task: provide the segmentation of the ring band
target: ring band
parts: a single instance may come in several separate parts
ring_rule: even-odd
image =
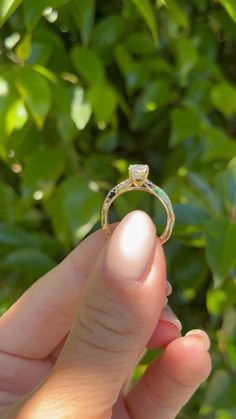
[[[120,195],[126,192],[137,190],[141,190],[149,193],[155,196],[161,202],[165,209],[167,216],[167,223],[165,228],[159,239],[162,244],[166,242],[171,235],[175,220],[175,216],[171,202],[167,194],[158,186],[153,183],[148,179],[149,169],[148,165],[134,164],[129,166],[128,170],[129,172],[129,178],[124,181],[120,183],[110,190],[105,199],[103,205],[101,213],[101,225],[106,237],[110,238],[111,234],[108,222],[108,212],[111,205],[114,200]]]

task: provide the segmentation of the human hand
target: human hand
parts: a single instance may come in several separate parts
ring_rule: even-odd
[[[181,337],[178,321],[172,313],[164,309],[167,288],[164,253],[156,235],[155,227],[149,217],[141,211],[133,211],[118,224],[111,226],[114,231],[110,240],[106,240],[101,230],[89,236],[56,267],[35,283],[0,319],[0,392],[1,418],[37,419],[41,418],[125,419],[172,419],[210,373],[209,338],[202,332],[193,331],[185,337]],[[146,370],[141,378],[131,390],[127,390],[127,381],[146,347],[164,347],[162,354]]]

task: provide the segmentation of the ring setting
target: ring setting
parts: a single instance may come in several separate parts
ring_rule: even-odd
[[[141,185],[147,180],[149,172],[149,168],[148,165],[134,164],[128,166],[129,177],[132,181],[135,186]]]
[[[111,233],[108,222],[108,212],[111,205],[114,200],[120,195],[126,192],[137,190],[141,190],[149,193],[155,196],[162,204],[166,212],[167,217],[167,221],[166,226],[163,232],[160,236],[159,239],[162,244],[168,240],[171,235],[175,220],[175,216],[171,202],[168,196],[163,189],[156,185],[148,179],[149,171],[149,166],[145,164],[130,164],[128,168],[129,178],[124,181],[120,183],[110,190],[105,199],[103,205],[101,213],[101,222],[102,228],[107,238],[111,237]]]

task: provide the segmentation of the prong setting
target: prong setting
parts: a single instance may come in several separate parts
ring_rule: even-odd
[[[142,186],[147,179],[148,177],[149,171],[149,167],[148,165],[136,164],[130,164],[128,168],[129,173],[129,177],[132,182],[134,186]]]

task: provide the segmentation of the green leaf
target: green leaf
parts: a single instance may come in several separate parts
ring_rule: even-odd
[[[220,219],[212,219],[207,223],[206,228],[205,234],[206,246],[206,255],[208,263],[212,271],[214,278],[216,284],[221,284],[224,278],[222,278],[221,262],[222,258],[222,250],[227,230],[229,224],[227,219],[224,218]]]
[[[40,66],[44,66],[44,72],[50,72],[49,68],[47,65],[50,59],[53,55],[56,59],[54,62],[55,67],[54,70],[60,66],[60,61],[58,64],[59,57],[62,57],[65,52],[65,46],[59,33],[51,30],[50,26],[40,25],[32,33],[31,47],[32,51],[30,56],[28,60],[27,60],[30,65],[35,64],[39,68]],[[54,71],[54,77],[57,75]]]
[[[116,170],[113,165],[113,161],[111,155],[109,154],[100,153],[96,153],[94,152],[87,158],[87,162],[84,175],[85,175],[86,179],[91,179],[95,180],[99,185],[101,180],[103,182],[108,179],[110,180],[115,179],[117,174]],[[96,185],[94,189],[97,189]]]
[[[173,89],[169,80],[164,79],[160,78],[159,80],[152,82],[150,82],[147,86],[142,99],[145,111],[153,111],[163,106],[165,106],[169,104],[175,99],[176,99],[176,94],[173,90]]]
[[[235,300],[231,301],[231,306],[225,311],[224,315],[223,322],[220,332],[220,337],[225,348],[227,353],[227,356],[228,360],[232,367],[232,370],[235,370],[236,366],[236,310],[235,308],[236,298],[233,299]],[[232,295],[228,296],[232,299]],[[231,290],[234,291],[236,290]],[[228,300],[229,301],[229,297]]]
[[[231,224],[227,219],[222,217],[221,219],[217,218],[213,218],[207,223],[205,232],[206,248],[206,255],[208,263],[213,273],[216,285],[220,285],[227,274],[234,264],[236,260],[235,248],[236,246],[236,224]]]
[[[8,66],[6,69],[6,73],[0,77],[0,155],[6,159],[7,146],[8,134],[11,130],[10,123],[9,119],[7,122],[8,111],[16,106],[16,103],[19,99],[18,94],[15,88],[13,81],[14,75]],[[15,125],[15,121],[13,121],[13,125]],[[14,114],[14,109],[13,112]]]
[[[97,149],[106,152],[110,152],[114,150],[117,147],[118,143],[118,136],[116,132],[110,131],[106,131],[97,137],[96,146]]]
[[[105,79],[105,71],[103,65],[101,61],[97,55],[92,49],[88,49],[81,47],[75,47],[73,50],[71,55],[73,63],[80,76],[89,84],[103,83]]]
[[[102,196],[100,192],[91,190],[86,182],[80,180],[75,178],[67,181],[64,186],[64,200],[63,205],[66,219],[70,229],[73,237],[74,243],[76,243],[87,235],[100,218],[100,213],[102,202]]]
[[[223,186],[226,203],[230,210],[230,214],[233,220],[235,220],[236,218],[236,157],[229,162],[229,163],[223,175]]]
[[[21,272],[30,276],[32,280],[40,277],[46,273],[56,265],[56,262],[51,258],[38,249],[26,248],[27,247],[20,249],[16,250],[6,255],[2,260],[0,264],[1,268],[7,269],[11,271],[16,270],[17,272]]]
[[[51,104],[51,94],[49,86],[47,80],[37,72],[29,67],[25,67],[20,69],[17,75],[16,86],[19,92],[34,120],[38,128],[42,129],[46,117],[50,108]]]
[[[199,131],[199,119],[195,109],[193,108],[175,108],[171,113],[171,131],[170,142],[173,147],[182,141],[190,137],[193,137],[197,135]]]
[[[91,103],[95,116],[97,123],[105,123],[111,120],[115,112],[118,102],[118,98],[116,92],[111,85],[105,84],[101,85],[95,85],[89,89],[88,94],[88,98]]]
[[[188,77],[188,76],[191,71],[195,66],[198,61],[199,57],[198,53],[192,40],[193,39],[187,38],[182,38],[177,40],[176,43],[177,60],[178,70],[177,70],[180,77],[180,80],[183,85],[186,85]]]
[[[84,0],[76,1],[78,0],[73,0],[73,8],[72,13],[75,20],[80,31],[81,36],[82,40],[83,46],[87,47],[90,41],[91,36],[94,22],[95,12],[95,0]]]
[[[121,219],[128,213],[136,209],[139,209],[144,211],[148,213],[150,211],[151,203],[152,199],[155,199],[151,196],[146,196],[145,201],[143,198],[143,192],[139,191],[132,191],[132,193],[128,194],[124,194],[114,201],[114,206],[118,215],[119,219]]]
[[[134,64],[132,57],[124,47],[123,45],[119,45],[115,47],[115,51],[114,52],[117,63],[122,74],[126,76],[129,72],[133,66]]]
[[[43,149],[43,138],[42,131],[39,131],[34,124],[25,124],[23,128],[19,131],[13,131],[11,135],[10,140],[7,144],[7,151],[9,156],[13,151],[19,160],[19,161],[23,161],[28,160],[29,157],[39,150]]]
[[[149,53],[154,51],[155,50],[155,46],[152,39],[150,34],[148,33],[132,33],[131,35],[126,38],[125,46],[128,52],[134,54],[149,54]]]
[[[45,209],[50,218],[50,221],[52,225],[55,235],[57,239],[63,246],[67,251],[69,250],[72,242],[72,234],[69,227],[64,211],[63,203],[64,201],[64,183],[62,183],[57,189],[53,196],[47,200],[44,204]]]
[[[224,290],[220,289],[214,289],[207,292],[207,308],[209,312],[210,313],[216,315],[216,314],[220,314],[226,309],[228,301],[227,293]]]
[[[140,361],[140,364],[143,365],[148,365],[153,361],[160,355],[161,351],[160,349],[148,349],[145,353]]]
[[[228,159],[236,155],[236,144],[234,140],[229,136],[221,129],[216,127],[208,126],[202,126],[202,130],[204,142],[204,146],[203,161],[213,161],[217,159]]]
[[[26,164],[23,173],[23,179],[24,191],[27,196],[32,196],[35,192],[39,191],[41,197],[46,196],[51,193],[54,185],[58,178],[60,177],[64,170],[65,164],[65,155],[63,149],[48,147],[33,154]],[[40,199],[35,194],[35,199]]]
[[[29,233],[28,233],[23,229],[17,226],[9,225],[11,224],[0,223],[0,254],[1,256],[8,253],[20,248],[23,246],[28,247],[37,247],[37,240],[34,236]],[[12,203],[13,205],[13,200]]]
[[[228,373],[228,372],[222,369],[217,369],[212,376],[207,390],[204,404],[208,406],[213,406],[214,408],[218,407],[223,408],[227,408],[235,406],[235,392],[236,388],[235,384]]]
[[[158,40],[158,35],[157,22],[154,9],[153,9],[152,5],[149,0],[132,0],[132,1],[144,19],[149,28],[150,31],[152,35],[154,41],[157,46]]]
[[[8,109],[6,117],[6,132],[9,136],[14,130],[20,130],[28,120],[28,114],[23,101],[22,99],[17,99]]]
[[[132,384],[132,386],[140,380],[144,373],[146,368],[146,365],[142,365],[140,364],[138,365],[137,365],[132,376],[131,386]]]
[[[178,24],[180,26],[184,28],[188,28],[189,24],[188,16],[187,15],[182,5],[180,6],[177,1],[173,0],[165,0],[165,5],[167,9],[167,11],[172,20]]]
[[[92,112],[91,105],[85,100],[84,95],[84,91],[81,87],[77,87],[74,91],[74,93],[71,105],[71,117],[73,121],[78,129],[79,130],[83,130],[87,124],[90,118]]]
[[[176,223],[174,233],[175,235],[186,236],[190,236],[199,231],[202,235],[204,226],[209,218],[209,214],[206,210],[193,205],[194,204],[178,204],[174,206],[174,210],[176,217]]]
[[[234,22],[235,24],[236,22],[236,0],[219,0],[219,1],[223,6],[226,10],[227,12]]]
[[[3,145],[4,136],[8,137],[15,129],[17,130],[22,128],[27,120],[27,112],[24,105],[23,101],[19,98],[17,96],[13,86],[12,90],[9,93],[5,98],[0,98],[0,124],[1,141]]]
[[[15,210],[16,198],[17,198],[14,190],[11,186],[4,182],[0,181],[0,198],[1,196],[0,203],[0,219],[11,222],[14,221],[15,217]]]
[[[209,107],[211,106],[209,102],[209,93],[212,86],[211,85],[208,80],[207,80],[200,78],[193,78],[190,83],[188,89],[185,94],[184,98],[183,103],[186,106],[198,108],[199,112],[202,114],[203,118],[205,113],[209,111]]]
[[[113,45],[120,39],[125,35],[129,28],[127,21],[121,16],[117,15],[112,15],[100,21],[96,26],[93,33],[93,40],[94,44],[101,46],[108,45]]]
[[[226,275],[232,268],[231,274],[233,274],[236,267],[236,255],[235,251],[236,245],[236,223],[230,225],[227,231],[224,245],[222,255],[222,273]]]
[[[34,29],[38,22],[45,8],[50,7],[56,8],[66,3],[71,0],[44,0],[36,1],[32,2],[31,0],[23,0],[24,11],[25,23],[28,30],[31,31]]]
[[[143,66],[141,62],[133,62],[132,66],[130,67],[128,72],[126,78],[127,89],[130,94],[132,94],[138,90],[143,87],[148,80],[149,76],[149,71],[145,68]]]
[[[64,183],[61,184],[59,189],[46,205],[51,215],[54,228],[60,240],[65,246],[69,245],[70,240],[76,243],[86,236],[97,222],[99,220],[101,207],[103,198],[100,191],[95,191],[90,188],[88,182],[85,181],[76,176],[67,179]]]
[[[236,88],[232,85],[226,82],[221,82],[221,83],[217,85],[212,88],[210,96],[213,106],[221,112],[226,118],[236,114]]]
[[[46,233],[41,231],[36,231],[38,232],[29,233],[32,234],[35,239],[37,243],[36,247],[52,258],[57,257],[62,251],[62,249],[56,238]]]
[[[75,125],[71,117],[72,105],[73,96],[75,91],[75,86],[61,81],[54,84],[52,91],[53,97],[53,106],[51,111],[55,120],[57,127],[58,132],[61,138],[68,144],[74,139],[77,134],[77,130]]]
[[[208,179],[201,175],[197,173],[192,172],[188,172],[186,176],[188,180],[190,185],[191,191],[193,195],[197,194],[203,204],[202,208],[210,213],[215,215],[220,213],[221,209],[221,202],[220,198],[215,189],[211,185]],[[191,201],[191,196],[190,199]]]
[[[206,277],[207,273],[207,268],[205,260],[204,255],[196,249],[184,244],[177,240],[171,240],[167,249],[167,258],[169,266],[169,277],[171,278],[171,282],[180,290],[190,289],[194,295],[201,286],[202,282]],[[191,327],[194,325],[188,322],[190,321],[186,317],[186,322],[185,326],[187,329],[189,325]],[[202,310],[204,307],[204,298],[201,302]],[[185,300],[185,296],[181,297]]]
[[[231,340],[235,342],[236,344],[236,310],[233,306],[227,310],[224,315],[222,326],[222,331],[226,340]]]
[[[23,62],[25,62],[29,57],[31,53],[31,34],[26,34],[21,40],[18,44],[16,48],[16,53],[19,59]]]
[[[1,0],[0,9],[0,27],[4,24],[6,20],[7,20],[20,4],[23,1],[21,0]]]

